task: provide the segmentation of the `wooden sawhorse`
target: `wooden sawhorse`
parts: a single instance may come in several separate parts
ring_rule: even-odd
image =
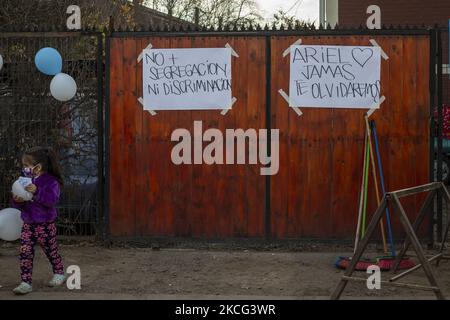
[[[365,235],[359,243],[349,266],[342,277],[331,297],[332,300],[339,299],[349,280],[350,281],[366,282],[366,278],[352,277],[354,271],[357,263],[361,258],[366,249],[370,239],[374,233],[379,222],[382,218],[389,204],[396,208],[402,225],[405,231],[407,236],[402,248],[396,259],[393,270],[394,274],[397,270],[401,259],[406,253],[410,245],[412,245],[420,264],[386,281],[380,281],[383,284],[413,289],[433,291],[438,299],[445,299],[443,294],[431,268],[430,262],[450,258],[443,254],[445,243],[450,227],[450,218],[447,224],[438,254],[427,259],[416,233],[433,204],[433,202],[439,190],[443,191],[444,197],[448,204],[450,204],[450,194],[442,182],[435,182],[429,184],[387,193],[383,197],[381,202],[370,222]],[[423,192],[429,192],[420,210],[414,225],[411,224],[400,202],[400,198],[417,194]],[[394,282],[395,281],[416,270],[422,267],[429,282],[430,286],[424,286],[420,285]]]

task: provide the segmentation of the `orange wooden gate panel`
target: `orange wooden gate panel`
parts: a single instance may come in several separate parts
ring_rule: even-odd
[[[220,129],[223,133],[227,128],[265,128],[265,37],[244,38],[220,37],[211,37],[206,40],[200,37],[176,37],[154,38],[112,38],[110,64],[111,91],[110,108],[110,227],[112,235],[127,236],[146,235],[161,236],[222,237],[258,237],[264,234],[264,196],[265,190],[264,177],[259,175],[260,165],[174,165],[170,159],[171,150],[175,143],[171,142],[172,131],[178,128],[186,128],[192,132],[194,120],[203,121],[204,130],[211,127]],[[218,111],[160,111],[153,117],[143,109],[137,99],[142,96],[142,70],[136,59],[139,54],[151,42],[155,48],[223,47],[228,43],[241,55],[233,61],[233,95],[238,98],[232,110],[225,117]]]
[[[270,223],[270,236],[277,238],[352,238],[356,227],[358,196],[362,171],[364,132],[363,110],[349,109],[302,109],[304,116],[298,117],[278,93],[279,88],[288,92],[289,74],[289,59],[282,56],[283,51],[299,38],[291,36],[270,36],[271,56],[266,57],[267,41],[266,36],[222,36],[114,37],[110,37],[109,85],[109,222],[111,236],[131,236],[224,238],[265,237],[265,222]],[[302,36],[303,44],[354,45],[369,45],[369,39],[375,39],[388,55],[390,60],[382,60],[382,93],[387,99],[373,116],[377,124],[387,189],[392,190],[420,184],[429,181],[429,43],[429,36]],[[217,111],[159,111],[155,117],[143,110],[138,98],[142,96],[142,66],[136,60],[139,54],[150,43],[157,48],[222,47],[228,42],[238,53],[240,58],[233,58],[232,86],[237,102],[224,117]],[[185,128],[192,132],[194,120],[203,121],[203,131],[209,128],[228,129],[266,129],[266,58],[271,58],[271,94],[270,116],[271,128],[280,130],[280,169],[277,175],[270,177],[270,221],[265,221],[266,179],[260,175],[261,165],[174,165],[170,158],[171,150],[175,143],[170,141],[172,131],[178,128]],[[418,211],[423,196],[405,200],[405,210]],[[369,191],[369,213],[375,209],[375,195],[372,186]]]
[[[299,118],[295,113],[287,108],[284,100],[279,94],[272,94],[272,127],[281,129],[280,154],[280,172],[272,178],[271,191],[271,215],[272,235],[279,238],[301,237],[348,238],[354,235],[356,228],[359,194],[363,163],[365,122],[363,116],[367,110],[349,109],[313,109],[303,108],[303,116]],[[375,39],[390,58],[382,61],[381,78],[382,93],[387,99],[371,118],[376,120],[387,190],[395,190],[429,182],[429,85],[429,37],[415,36],[302,37],[302,44],[329,45],[370,45],[369,39]],[[288,93],[289,73],[289,59],[282,59],[279,54],[299,37],[272,38],[272,93],[282,88]],[[371,175],[369,176],[368,213],[372,213],[376,208],[376,198]],[[417,212],[423,196],[405,200],[405,208],[409,212]]]

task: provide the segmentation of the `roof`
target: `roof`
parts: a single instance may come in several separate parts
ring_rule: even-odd
[[[179,26],[183,26],[185,27],[189,25],[191,26],[195,26],[195,24],[186,20],[181,19],[177,17],[171,16],[163,12],[158,11],[143,5],[138,4],[138,9],[136,12],[135,22],[139,25],[160,25]],[[136,4],[125,0],[127,2],[132,6],[136,6]]]

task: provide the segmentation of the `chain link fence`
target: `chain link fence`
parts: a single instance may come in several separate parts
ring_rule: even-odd
[[[11,186],[21,173],[21,153],[32,146],[51,146],[59,154],[65,181],[58,207],[59,215],[57,223],[59,234],[83,236],[98,235],[100,219],[99,200],[99,158],[101,154],[98,143],[103,135],[99,131],[99,124],[102,97],[101,82],[102,39],[101,34],[58,33],[38,33],[1,32],[0,37],[0,53],[5,61],[0,75],[0,208],[10,207]],[[79,87],[75,98],[65,103],[57,101],[50,95],[50,82],[52,78],[39,72],[34,63],[35,54],[43,47],[53,47],[59,51],[63,59],[63,72],[72,76]]]

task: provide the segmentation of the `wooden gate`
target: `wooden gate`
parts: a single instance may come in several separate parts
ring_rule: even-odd
[[[289,58],[283,58],[283,51],[301,37],[303,44],[344,45],[370,45],[369,39],[375,39],[390,58],[382,61],[382,93],[387,99],[373,116],[377,123],[387,189],[393,190],[429,182],[430,38],[427,30],[390,30],[373,32],[365,30],[348,32],[338,31],[295,32],[291,31],[159,33],[153,32],[116,32],[107,38],[109,111],[108,183],[109,189],[108,211],[110,236],[128,236],[226,238],[351,238],[355,231],[363,157],[364,129],[364,110],[348,109],[302,109],[303,115],[299,117],[278,93],[279,88],[289,92]],[[217,111],[161,111],[154,117],[144,110],[138,100],[142,95],[142,67],[136,58],[149,43],[158,48],[223,47],[228,42],[240,56],[232,61],[233,96],[238,99],[230,112],[223,116]],[[176,128],[185,128],[192,132],[194,120],[203,121],[203,129],[257,129],[272,128],[280,130],[280,169],[276,176],[260,176],[260,165],[173,165],[170,156],[172,147],[171,134]],[[404,203],[405,210],[417,212],[421,198],[416,198]],[[374,191],[369,191],[369,213],[376,207]]]

